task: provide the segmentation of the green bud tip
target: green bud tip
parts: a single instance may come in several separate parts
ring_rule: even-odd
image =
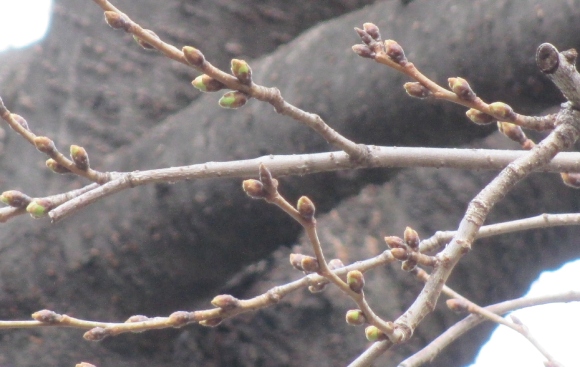
[[[507,121],[516,118],[515,113],[512,108],[508,105],[502,102],[494,102],[489,105],[489,108],[492,114],[498,117],[499,119]]]
[[[351,310],[347,311],[346,316],[346,320],[347,324],[355,326],[363,325],[366,321],[366,319],[364,315],[361,310],[355,309],[357,310]]]
[[[221,90],[226,86],[219,81],[205,74],[197,77],[192,81],[192,85],[197,89],[203,92],[213,92]]]
[[[26,211],[34,218],[40,218],[46,215],[48,208],[42,205],[36,201],[33,201],[27,206]]]
[[[246,84],[251,84],[251,74],[252,72],[250,67],[246,61],[237,59],[231,59],[231,69],[233,74],[241,83]]]
[[[232,91],[223,95],[219,101],[219,105],[224,108],[235,109],[241,107],[246,104],[248,99],[247,95],[241,92],[237,91]]]
[[[479,125],[486,125],[492,123],[497,120],[492,116],[472,108],[473,109],[469,109],[466,113],[466,116],[473,122]]]
[[[365,335],[368,341],[373,342],[377,341],[380,338],[384,335],[378,328],[372,325],[371,325],[365,328]]]
[[[186,60],[189,64],[194,66],[201,67],[205,61],[205,58],[202,52],[197,49],[193,47],[189,46],[183,46],[182,51]]]

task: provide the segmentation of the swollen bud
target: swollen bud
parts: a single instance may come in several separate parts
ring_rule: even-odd
[[[428,88],[427,88],[420,83],[418,82],[409,82],[404,84],[404,88],[406,92],[409,96],[417,98],[421,98],[421,99],[429,97],[431,93]]]
[[[46,215],[52,209],[54,204],[48,199],[42,198],[40,199],[36,199],[32,201],[27,205],[26,210],[33,218],[40,218]]]
[[[237,59],[231,59],[231,69],[233,74],[242,84],[249,85],[252,83],[252,71],[250,67],[246,61]]]
[[[374,40],[379,41],[381,37],[380,34],[379,29],[375,24],[371,23],[364,23],[363,26],[364,31],[370,35]]]
[[[243,180],[243,189],[246,193],[249,196],[254,199],[261,199],[265,198],[267,194],[264,189],[264,186],[261,181],[260,181],[253,179]]]
[[[223,95],[218,102],[220,106],[224,108],[235,109],[241,107],[247,103],[248,97],[245,93],[238,91],[230,91]]]
[[[203,92],[215,92],[224,89],[225,85],[219,81],[205,74],[204,74],[197,77],[192,81],[192,85],[197,89]]]
[[[364,288],[365,282],[363,273],[358,270],[352,270],[347,273],[347,283],[352,291],[356,293],[361,293],[362,289]]]
[[[56,148],[54,142],[50,139],[48,137],[42,136],[38,136],[33,139],[35,146],[39,151],[48,155],[54,154],[56,152]]]
[[[27,123],[27,122],[22,116],[12,113],[11,116],[12,119],[26,130],[30,131],[30,129]]]
[[[366,323],[366,318],[364,314],[361,310],[357,309],[353,310],[351,310],[347,311],[346,316],[346,320],[347,324],[354,326],[358,326],[362,325]]]
[[[453,299],[448,299],[446,302],[447,307],[454,312],[459,313],[463,313],[468,311],[468,305],[466,301],[461,299],[455,298]]]
[[[211,302],[213,306],[220,308],[224,310],[230,310],[239,307],[239,300],[236,298],[228,294],[223,294],[225,295],[219,295],[213,298]]]
[[[392,250],[391,248],[391,253],[394,258],[400,261],[404,261],[408,259],[409,258],[409,254],[406,249],[402,248],[393,248]]]
[[[14,190],[4,191],[0,197],[0,202],[13,207],[22,208],[26,207],[32,200],[29,196],[19,191]]]
[[[90,341],[100,341],[104,339],[108,336],[110,335],[110,333],[107,329],[100,327],[96,327],[86,332],[83,336],[84,339]]]
[[[155,50],[156,48],[150,44],[134,35],[133,36],[134,40],[136,41],[139,46],[146,50]],[[145,31],[156,39],[160,39],[159,38],[156,33],[155,34],[152,30],[146,29]]]
[[[407,62],[403,49],[396,41],[392,40],[385,40],[384,43],[386,53],[393,61],[403,67]]]
[[[417,232],[410,227],[406,227],[405,231],[404,232],[404,240],[407,245],[412,249],[414,250],[418,249],[420,241],[420,239]]]
[[[361,44],[357,44],[353,46],[352,45],[352,50],[359,56],[365,58],[374,59],[376,55],[376,54],[371,48],[366,45]]]
[[[59,174],[66,174],[71,172],[70,170],[54,160],[55,159],[49,158],[45,163],[46,167],[47,167],[52,171]]]
[[[182,51],[186,60],[189,64],[194,66],[201,67],[205,61],[205,58],[202,52],[197,49],[193,47],[189,46],[183,46]]]
[[[373,342],[384,339],[386,335],[382,332],[376,327],[372,325],[371,325],[365,328],[365,335],[368,341]]]
[[[75,145],[71,145],[70,148],[70,155],[76,167],[80,169],[85,171],[89,169],[89,160],[88,155],[85,149],[82,147]]]
[[[301,266],[304,271],[310,273],[314,273],[318,271],[319,269],[319,263],[317,259],[313,257],[309,256],[304,256],[301,261]]]
[[[459,77],[455,78],[448,78],[449,85],[452,91],[462,100],[471,101],[475,100],[476,95],[471,88],[466,80],[462,78]]]
[[[499,119],[503,121],[511,121],[515,119],[516,115],[512,108],[508,105],[502,102],[494,102],[489,105],[490,112]]]
[[[192,321],[194,321],[192,315],[192,313],[184,311],[177,311],[170,314],[168,320],[169,322],[172,326],[177,328],[185,325]]]
[[[31,317],[36,321],[48,324],[55,324],[59,323],[62,319],[62,315],[58,314],[53,311],[44,309],[45,310],[38,311],[32,314]]]
[[[492,116],[490,115],[475,109],[471,108],[466,113],[467,117],[473,122],[476,124],[481,125],[486,125],[492,123],[497,120]]]
[[[290,264],[296,269],[301,271],[305,271],[304,270],[302,267],[302,261],[305,256],[305,255],[295,253],[291,253],[289,257]]]
[[[355,30],[361,39],[363,43],[364,43],[367,45],[371,44],[373,41],[373,39],[365,30],[355,27]]]
[[[398,248],[405,248],[405,243],[402,238],[395,236],[385,236],[384,239],[389,248],[393,249]]]
[[[105,11],[104,13],[105,19],[108,25],[114,29],[122,29],[128,33],[130,26],[129,20],[126,15],[118,13],[114,11]]]
[[[303,197],[300,197],[297,203],[297,209],[301,217],[307,220],[309,220],[313,219],[315,212],[315,207],[313,203],[308,197],[304,196],[301,196]]]

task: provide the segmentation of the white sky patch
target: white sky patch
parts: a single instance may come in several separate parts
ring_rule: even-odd
[[[43,38],[48,28],[50,21],[50,11],[52,0],[0,0],[0,13],[2,17],[0,21],[0,52],[9,48],[17,48],[26,46]]]
[[[529,328],[532,334],[547,351],[558,361],[567,367],[580,366],[580,302],[573,302],[537,306],[512,312]],[[515,366],[536,367],[544,367],[545,358],[522,336],[516,332],[504,326],[499,326],[492,335],[489,342],[483,346],[475,363],[469,367],[511,367]],[[574,290],[580,292],[580,259],[566,264],[555,272],[543,272],[538,279],[533,283],[527,296],[538,296]]]

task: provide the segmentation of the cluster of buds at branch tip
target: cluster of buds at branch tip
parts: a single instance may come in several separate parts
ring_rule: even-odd
[[[393,61],[401,66],[405,66],[408,62],[405,56],[403,48],[394,40],[385,40],[384,43],[385,51],[388,57]]]
[[[242,84],[247,85],[252,85],[252,71],[250,67],[246,61],[237,59],[231,59],[231,69],[232,73]]]
[[[30,131],[30,129],[27,122],[22,116],[12,113],[11,116],[12,120],[17,123],[21,126],[26,130]]]
[[[106,23],[114,29],[121,29],[125,31],[125,32],[129,32],[131,24],[128,17],[124,14],[120,14],[114,11],[105,11],[104,14]]]
[[[490,112],[496,117],[500,120],[505,121],[513,121],[516,117],[516,115],[512,108],[508,105],[502,102],[494,102],[489,105]]]
[[[71,171],[67,168],[63,166],[62,165],[51,158],[49,158],[45,163],[46,167],[50,169],[52,171],[59,174],[64,174],[71,173]]]
[[[360,294],[364,288],[365,282],[364,276],[362,272],[358,270],[352,270],[347,273],[347,283],[349,287],[353,292],[358,293]]]
[[[212,299],[211,304],[216,307],[223,309],[225,311],[234,309],[240,306],[239,301],[239,300],[231,295],[227,294],[223,294],[225,295],[220,295],[216,296]]]
[[[431,91],[419,82],[408,82],[404,84],[404,88],[407,94],[412,97],[419,98],[421,99],[426,98],[432,95]]]
[[[33,141],[35,146],[39,151],[48,155],[51,155],[57,152],[55,145],[53,141],[47,137],[43,136],[36,136]]]
[[[47,324],[56,324],[62,321],[63,316],[54,312],[55,311],[48,310],[44,310],[38,311],[32,314],[31,316],[34,320]]]
[[[236,109],[241,107],[245,105],[248,100],[248,95],[242,92],[238,91],[231,91],[224,94],[220,99],[218,103],[221,107],[231,109]]]
[[[76,145],[71,145],[70,148],[70,155],[72,160],[77,168],[81,169],[79,170],[87,171],[90,167],[88,154],[84,148]]]
[[[4,191],[0,197],[0,202],[10,206],[20,208],[24,208],[28,206],[32,200],[29,196],[19,191],[14,190]]]
[[[296,206],[298,212],[302,218],[308,221],[312,221],[314,218],[315,211],[315,207],[312,201],[307,197],[303,196],[299,198],[299,199]]]
[[[365,328],[365,335],[367,340],[371,342],[375,342],[380,340],[384,340],[386,339],[386,335],[376,327],[372,325],[371,325]]]
[[[182,51],[186,60],[189,64],[193,66],[200,67],[205,63],[205,58],[202,52],[195,48],[190,46],[183,46]]]
[[[26,210],[33,218],[37,219],[46,216],[48,212],[54,208],[54,203],[49,199],[43,198],[35,199],[27,205]]]
[[[476,95],[471,88],[467,81],[462,78],[459,77],[455,78],[449,78],[448,80],[450,88],[461,100],[469,101],[473,101],[476,99]]]
[[[224,89],[225,85],[221,82],[205,74],[204,74],[197,77],[192,81],[192,85],[197,89],[203,92],[215,92]]]
[[[367,322],[366,318],[364,314],[361,310],[357,309],[353,309],[355,310],[351,310],[347,311],[346,316],[346,321],[348,325],[357,326],[363,325]]]
[[[481,125],[487,125],[497,121],[494,117],[490,115],[480,111],[476,109],[470,108],[466,113],[467,117],[473,122],[476,124]]]
[[[149,51],[150,50],[155,50],[156,48],[150,44],[141,39],[135,35],[133,35],[134,40],[136,41],[138,45],[142,47],[144,49]],[[156,39],[159,40],[159,38],[157,34],[151,30],[147,29],[145,31]]]

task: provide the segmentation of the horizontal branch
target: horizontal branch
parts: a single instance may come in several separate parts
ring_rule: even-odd
[[[475,170],[501,170],[514,160],[525,155],[526,151],[474,149],[395,147],[368,146],[369,159],[362,161],[353,161],[345,152],[333,152],[297,155],[272,155],[246,160],[223,162],[210,162],[185,166],[125,173],[111,173],[113,180],[50,211],[49,215],[53,222],[59,221],[68,215],[102,198],[131,187],[152,183],[169,182],[207,178],[257,178],[259,164],[264,164],[276,177],[302,175],[324,172],[365,168],[423,167],[468,169]],[[550,172],[580,172],[580,153],[566,153],[559,154],[548,164],[542,167],[539,171]]]

